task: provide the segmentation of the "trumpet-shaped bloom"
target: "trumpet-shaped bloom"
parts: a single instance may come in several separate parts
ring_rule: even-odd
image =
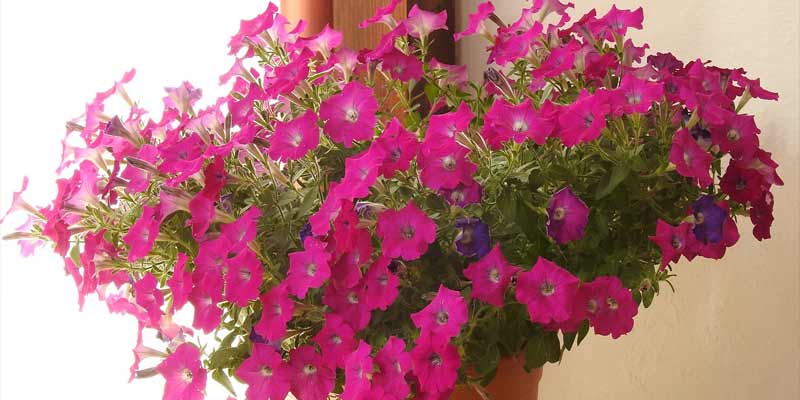
[[[381,239],[383,254],[392,258],[401,257],[405,260],[409,261],[417,259],[426,252],[429,244],[433,243],[436,237],[436,225],[431,218],[418,208],[411,200],[402,210],[387,210],[381,213],[378,217],[376,233]]]
[[[516,296],[517,301],[527,306],[531,321],[545,325],[552,323],[560,323],[570,319],[574,301],[580,281],[572,274],[549,260],[540,257],[532,269],[519,274],[517,283]]]
[[[329,262],[331,257],[325,248],[325,244],[312,237],[305,239],[303,251],[295,252],[289,254],[289,261],[290,265],[286,281],[290,293],[301,299],[305,298],[305,296],[309,288],[319,288],[330,278],[331,272]]]
[[[286,122],[276,122],[275,132],[270,138],[269,156],[273,159],[283,161],[299,159],[318,146],[320,138],[319,129],[317,125],[317,116],[313,111],[309,111],[301,116]]]
[[[573,193],[571,187],[565,187],[556,192],[551,199],[548,209],[547,233],[557,244],[562,245],[572,241],[580,240],[583,236],[588,222],[589,209],[584,202]]]
[[[266,340],[272,342],[276,342],[281,340],[285,337],[287,324],[293,317],[294,306],[294,302],[289,298],[286,284],[279,284],[266,292],[261,296],[262,310],[261,318],[254,327],[254,332]]]
[[[157,367],[158,372],[166,379],[163,400],[200,400],[204,399],[204,393],[207,377],[207,371],[202,368],[199,349],[193,345],[188,343],[183,343],[171,354],[164,359]]]
[[[356,81],[352,81],[344,86],[341,92],[326,99],[320,106],[320,119],[325,121],[323,131],[334,141],[350,148],[354,140],[368,140],[373,138],[376,121],[376,112],[378,108],[378,104],[371,89]]]
[[[462,325],[468,320],[466,302],[459,292],[447,288],[441,284],[435,298],[425,308],[418,312],[411,315],[411,318],[415,326],[441,340],[447,340],[458,335]]]
[[[488,253],[491,245],[491,240],[488,226],[484,222],[477,218],[462,218],[457,219],[455,223],[455,227],[458,232],[455,239],[456,250],[462,255],[466,257],[475,257],[479,258]]]
[[[471,263],[464,271],[464,275],[472,282],[472,290],[471,295],[475,298],[498,307],[503,307],[505,291],[510,283],[512,278],[519,270],[519,268],[510,264],[506,259],[502,253],[498,243],[484,256],[479,261]]]
[[[411,161],[415,157],[419,147],[419,142],[416,136],[404,129],[401,123],[394,117],[384,130],[380,137],[376,139],[375,144],[381,147],[386,155],[380,168],[380,171],[384,178],[391,179],[397,171],[405,171],[409,168]]]
[[[245,359],[236,371],[236,375],[249,385],[246,392],[247,399],[284,400],[289,392],[291,372],[288,364],[284,363],[279,353],[270,345],[255,343],[249,357]]]
[[[325,400],[333,389],[335,384],[335,372],[327,365],[323,361],[322,357],[312,346],[304,345],[290,351],[289,364],[291,368],[290,391],[298,400]]]
[[[437,340],[430,334],[424,334],[417,339],[415,347],[411,352],[413,367],[413,371],[420,384],[420,389],[424,392],[434,394],[445,393],[451,390],[456,381],[458,375],[457,372],[461,365],[461,361],[455,346],[446,342],[442,343]]]
[[[408,13],[408,18],[403,22],[407,29],[410,36],[421,39],[425,38],[432,32],[441,29],[447,29],[447,12],[444,10],[438,13],[426,11],[421,9],[415,3]]]

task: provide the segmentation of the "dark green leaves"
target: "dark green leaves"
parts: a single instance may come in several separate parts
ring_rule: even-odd
[[[606,196],[616,189],[619,184],[623,182],[630,172],[630,169],[625,165],[619,164],[613,168],[599,185],[595,194],[595,198],[599,200]]]
[[[528,342],[525,348],[525,365],[524,367],[527,372],[542,366],[547,362],[553,363],[560,360],[561,350],[559,340],[556,332],[546,332],[538,336],[531,337]]]

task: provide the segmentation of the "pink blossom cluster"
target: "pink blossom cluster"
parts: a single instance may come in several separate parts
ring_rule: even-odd
[[[305,25],[291,26],[272,3],[262,15],[243,21],[229,45],[236,62],[219,80],[233,85],[231,94],[198,109],[201,91],[187,82],[169,89],[160,115],[151,114],[130,100],[124,86],[135,76],[133,70],[87,105],[83,117],[67,123],[56,198],[47,207],[33,207],[22,199],[27,178],[8,211],[27,211],[31,217],[11,237],[20,241],[24,255],[50,240],[78,288],[80,305],[91,293],[106,301],[110,311],[134,316],[139,328],[130,378],[147,375],[138,364],[148,357],[162,358],[155,371],[166,379],[164,399],[203,399],[209,372],[227,373],[247,385],[246,399],[283,399],[290,393],[300,400],[323,399],[340,389],[342,399],[446,399],[471,366],[465,362],[465,342],[477,323],[475,309],[500,310],[513,303],[526,307],[530,325],[571,335],[587,324],[598,334],[617,338],[631,331],[638,308],[634,287],[615,275],[582,276],[567,254],[556,262],[540,256],[511,264],[512,240],[489,217],[497,204],[495,190],[504,184],[492,169],[533,147],[566,154],[620,134],[637,146],[644,136],[668,135],[671,149],[658,173],[689,184],[699,195],[678,220],[658,219],[651,240],[660,248],[663,270],[683,257],[719,258],[740,238],[731,206],[749,214],[757,240],[769,238],[773,207],[772,186],[782,184],[770,153],[760,148],[755,117],[738,113],[750,98],[778,99],[739,69],[720,69],[698,59],[685,64],[667,52],[645,57],[647,48],[624,38],[629,29],[642,29],[643,11],[612,9],[600,18],[594,9],[573,23],[567,11],[575,6],[555,0],[536,0],[511,24],[500,21],[491,2],[482,2],[456,40],[477,34],[489,41],[489,60],[499,68],[525,67],[522,85],[509,73],[491,69],[476,96],[451,97],[467,90],[466,68],[423,58],[431,32],[446,29],[447,15],[413,7],[401,22],[391,16],[399,1],[393,0],[360,25],[384,24],[387,32],[374,48],[355,51],[342,45],[342,34],[328,27],[314,37],[300,37]],[[587,238],[592,222],[591,195],[564,180],[547,184],[546,203],[531,206],[542,218],[540,229],[551,249],[567,253]],[[409,94],[413,85],[428,85],[440,95],[432,99],[431,112],[412,122],[376,89],[381,79]],[[234,332],[221,348],[233,364],[216,365],[221,356],[193,344],[198,332]],[[104,105],[114,96],[130,105],[127,115],[107,116]],[[456,275],[425,289],[412,284],[412,277]],[[154,331],[163,342],[159,351],[144,345],[142,331]],[[175,313],[191,304],[192,322],[181,324]],[[273,235],[272,231],[287,226],[300,240]],[[669,132],[639,129],[647,124],[672,127]],[[714,172],[723,156],[729,160],[723,175]],[[466,266],[448,270],[454,256]],[[289,243],[285,253],[273,251],[277,243]],[[390,330],[407,320],[407,330]],[[411,98],[394,99],[411,107]]]

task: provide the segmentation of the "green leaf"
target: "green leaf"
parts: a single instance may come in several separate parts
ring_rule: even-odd
[[[529,339],[525,349],[525,365],[524,367],[527,372],[542,366],[547,362],[556,363],[560,358],[560,344],[556,332],[548,332],[540,336],[535,336]]]
[[[577,345],[580,345],[587,335],[589,330],[589,324],[588,320],[584,320],[579,329],[578,330],[577,341]]]
[[[626,165],[616,165],[612,170],[607,178],[603,184],[599,185],[595,197],[596,199],[600,199],[606,196],[612,192],[628,175],[630,171],[629,167]]]
[[[228,376],[224,373],[222,369],[215,369],[212,373],[212,378],[226,388],[233,396],[237,396],[231,382]]]
[[[567,350],[572,350],[573,345],[577,336],[577,330],[576,332],[564,333],[563,336],[563,347]]]
[[[652,304],[653,298],[654,300],[655,290],[651,288],[643,292],[642,298],[642,302],[645,308],[649,307]]]
[[[79,245],[75,244],[70,251],[69,254],[70,259],[74,262],[75,266],[77,267],[81,266]]]

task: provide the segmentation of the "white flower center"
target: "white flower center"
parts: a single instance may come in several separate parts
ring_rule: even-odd
[[[443,168],[448,171],[452,171],[455,170],[456,165],[456,161],[454,157],[452,155],[448,155],[444,157],[441,160]]]
[[[299,132],[294,132],[289,135],[289,142],[291,146],[296,148],[299,147],[302,142],[303,137],[301,133]]]
[[[541,284],[540,289],[541,294],[546,297],[550,296],[550,295],[554,294],[555,290],[555,286],[550,283],[545,281]]]
[[[266,366],[262,366],[260,373],[263,377],[271,377],[273,374],[273,370],[270,368]]]
[[[734,142],[738,141],[741,137],[741,134],[737,129],[733,128],[728,131],[726,135],[728,140]]]
[[[518,121],[514,121],[512,128],[514,132],[522,132],[527,130],[528,126],[526,122],[522,120],[516,120]]]
[[[303,368],[303,372],[307,375],[315,374],[317,371],[317,370],[316,366],[310,364],[306,364]]]
[[[354,123],[358,120],[358,116],[359,116],[358,112],[355,108],[351,108],[346,111],[345,115],[345,119],[350,122]]]
[[[563,220],[566,215],[566,211],[564,207],[556,207],[553,213],[553,219],[557,221]]]
[[[609,309],[614,310],[618,309],[618,302],[614,299],[610,297],[608,297],[606,301],[609,308]]]
[[[498,269],[493,267],[494,268],[491,268],[488,275],[490,282],[496,284],[500,282],[500,273]]]
[[[316,274],[317,270],[317,267],[315,263],[309,263],[306,268],[307,275],[312,277]]]
[[[441,325],[445,325],[448,321],[449,320],[449,316],[447,312],[445,311],[439,311],[436,315],[436,320],[437,324]]]
[[[181,373],[181,374],[183,381],[188,383],[192,382],[193,378],[193,376],[192,372],[188,369],[183,369]]]

